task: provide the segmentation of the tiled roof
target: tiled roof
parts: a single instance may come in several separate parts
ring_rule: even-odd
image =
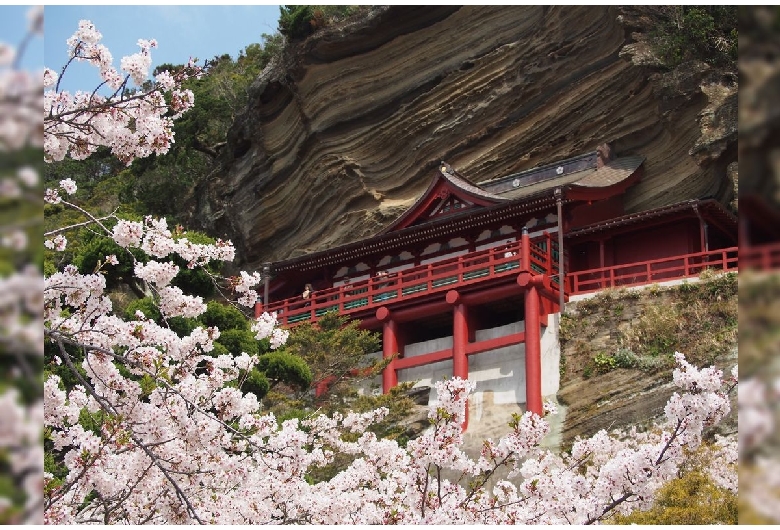
[[[593,173],[593,169],[589,169],[581,171],[575,172],[558,177],[511,189],[502,193],[501,196],[507,199],[514,200],[527,197],[551,188],[556,188],[566,186],[576,182],[581,179]]]
[[[443,161],[439,166],[439,176],[432,180],[428,188],[406,212],[375,236],[304,256],[289,259],[274,264],[277,271],[299,268],[303,270],[341,262],[365,254],[402,248],[416,242],[447,233],[453,233],[465,226],[476,227],[500,219],[544,209],[555,204],[554,189],[559,188],[575,187],[590,188],[609,187],[630,177],[643,162],[645,157],[637,156],[624,157],[612,161],[602,168],[596,168],[596,156],[595,152],[474,185]],[[463,192],[463,196],[472,198],[480,206],[425,220],[420,224],[408,225],[409,216],[421,214],[419,209],[430,197],[442,177],[451,187]],[[564,194],[564,203],[569,202]]]
[[[565,234],[566,239],[570,239],[620,226],[623,226],[679,212],[690,211],[695,215],[697,207],[710,218],[714,220],[720,220],[724,227],[730,227],[736,232],[737,218],[721,204],[712,198],[702,200],[689,200],[665,206],[626,215],[579,228]]]
[[[618,158],[611,161],[601,168],[597,168],[597,156],[594,152],[549,164],[521,172],[480,183],[478,187],[491,195],[511,200],[516,200],[531,196],[548,189],[562,187],[600,188],[612,186],[630,177],[643,163],[644,157],[637,155]]]
[[[508,200],[509,198],[505,196],[489,192],[471,183],[461,176],[452,167],[443,162],[440,165],[440,173],[451,183],[458,188],[469,194],[485,198],[486,199],[499,202]]]
[[[588,187],[605,187],[613,185],[624,180],[633,174],[645,160],[643,156],[636,155],[614,159],[604,166],[593,171],[589,171],[583,178],[572,183],[577,186]]]

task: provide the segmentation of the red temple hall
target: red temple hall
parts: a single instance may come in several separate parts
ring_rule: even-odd
[[[542,413],[542,397],[558,391],[557,316],[569,297],[616,287],[627,287],[697,276],[705,267],[725,271],[737,269],[737,218],[714,199],[689,200],[638,213],[624,212],[624,192],[642,178],[644,157],[636,155],[613,158],[606,144],[596,151],[474,185],[443,161],[422,196],[401,216],[375,236],[338,247],[271,264],[270,303],[256,306],[256,312],[276,312],[281,325],[292,327],[334,310],[361,321],[361,327],[382,332],[384,357],[396,356],[383,373],[382,386],[385,392],[400,381],[430,382],[447,375],[476,379],[478,390],[490,391],[496,402],[523,404],[526,410]],[[300,294],[308,283],[313,291],[305,301]]]

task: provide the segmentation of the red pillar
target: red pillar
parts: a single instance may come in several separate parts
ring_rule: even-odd
[[[599,239],[599,267],[602,269],[605,267],[605,245],[604,239]],[[601,287],[602,289],[606,288],[605,279],[606,272],[602,270],[601,275],[602,280],[601,281]],[[610,287],[615,287],[613,286],[610,285]]]
[[[535,282],[529,282],[525,295],[525,327],[526,403],[527,409],[541,416],[543,415],[543,409],[541,385],[541,375],[540,316],[539,294]]]
[[[383,322],[383,358],[387,359],[400,352],[398,336],[398,326],[395,320],[388,318]],[[382,377],[383,385],[383,393],[388,393],[392,387],[397,386],[397,373],[395,367],[395,359],[393,359],[383,371]]]
[[[460,295],[456,290],[447,292],[446,301],[453,305],[453,377],[459,377],[464,380],[468,380],[469,371],[466,351],[469,340],[471,334],[470,329],[467,306],[462,301]],[[462,429],[464,433],[468,426],[468,402],[465,408],[464,421],[462,425]]]
[[[527,228],[523,226],[521,236],[521,258],[520,269],[526,271],[531,271],[530,252],[530,239]]]
[[[467,310],[465,304],[459,303],[454,305],[453,318],[453,377],[459,377],[464,380],[468,380],[468,362],[466,354],[466,349],[468,341],[468,335]]]

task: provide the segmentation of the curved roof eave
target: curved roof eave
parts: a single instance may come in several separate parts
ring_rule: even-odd
[[[701,208],[703,214],[713,220],[717,219],[721,220],[721,229],[727,232],[736,230],[737,218],[720,203],[716,199],[708,198],[706,199],[692,199],[664,206],[625,215],[606,221],[601,221],[587,226],[581,227],[564,234],[565,239],[573,239],[583,236],[652,219],[688,211],[695,215],[696,208]]]
[[[437,191],[442,186],[447,188],[449,192],[461,199],[483,206],[488,206],[504,202],[508,202],[508,198],[486,191],[471,183],[445,162],[440,162],[437,175],[432,180],[425,192],[420,196],[410,208],[389,225],[378,234],[386,234],[412,225],[424,212],[427,206],[429,206]]]
[[[604,188],[613,186],[622,182],[629,178],[637,171],[644,161],[646,157],[639,155],[635,155],[618,158],[611,161],[580,179],[570,184],[571,188]]]
[[[553,188],[519,200],[506,200],[501,203],[483,208],[462,211],[455,215],[437,219],[428,223],[406,227],[393,232],[381,232],[373,237],[305,255],[276,262],[272,265],[275,271],[293,270],[297,268],[308,269],[354,258],[361,254],[400,248],[415,241],[438,234],[460,230],[465,223],[472,226],[514,216],[520,213],[528,213],[555,206],[556,200]]]

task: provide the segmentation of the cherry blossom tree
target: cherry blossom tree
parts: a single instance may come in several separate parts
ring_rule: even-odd
[[[774,523],[780,523],[780,460],[775,452],[767,450],[768,442],[777,431],[776,418],[780,416],[780,379],[773,379],[769,385],[758,378],[751,378],[739,386],[739,445],[740,461],[744,463],[745,484],[744,497],[754,511]]]
[[[39,176],[31,159],[40,150],[43,140],[40,112],[43,89],[41,75],[21,70],[20,65],[29,41],[41,36],[43,28],[43,11],[41,6],[28,10],[26,35],[17,46],[0,42],[0,203],[3,214],[0,230],[0,368],[0,480],[0,523],[42,523],[42,479],[43,449],[40,443],[43,420],[43,401],[41,397],[39,372],[43,352],[42,293],[43,278],[39,269],[29,263],[35,244],[35,232],[40,229],[40,209]]]
[[[288,523],[433,524],[596,523],[611,515],[649,506],[659,488],[676,475],[688,452],[701,445],[703,431],[729,413],[728,391],[736,384],[736,371],[728,381],[716,368],[696,369],[678,353],[674,379],[683,392],[672,396],[665,409],[667,424],[649,432],[632,431],[620,437],[601,431],[591,438],[577,441],[569,453],[557,454],[539,447],[550,426],[545,419],[529,412],[513,418],[511,432],[497,441],[486,440],[477,459],[464,453],[462,426],[472,382],[455,379],[437,384],[438,402],[429,412],[430,428],[404,447],[391,440],[379,439],[366,428],[386,415],[386,409],[282,421],[262,411],[256,395],[241,390],[242,380],[259,359],[249,354],[210,356],[220,330],[200,327],[181,337],[165,325],[165,318],[198,316],[206,309],[204,301],[170,284],[181,270],[171,259],[178,255],[193,269],[214,260],[231,261],[236,253],[230,241],[198,245],[169,230],[165,219],[124,220],[112,215],[96,217],[70,199],[78,183],[63,178],[58,188],[47,189],[44,200],[82,212],[86,225],[112,238],[127,253],[106,256],[99,266],[104,270],[126,259],[134,263],[135,276],[147,284],[164,318],[162,325],[139,314],[129,321],[114,314],[101,270],[82,275],[72,264],[45,278],[43,302],[44,335],[53,348],[52,363],[64,367],[76,383],[66,385],[61,376],[52,373],[44,382],[46,439],[64,472],[44,474],[45,523],[164,523],[243,524]],[[173,140],[173,121],[194,104],[191,93],[181,88],[186,74],[159,74],[151,84],[146,80],[154,41],[139,40],[140,52],[122,60],[119,72],[113,67],[111,53],[100,43],[101,35],[92,24],[84,20],[68,43],[72,61],[87,61],[99,69],[105,84],[115,91],[111,97],[59,91],[58,79],[67,74],[67,65],[58,73],[45,70],[44,145],[47,160],[86,157],[100,146],[109,147],[123,162],[165,151]],[[260,274],[243,272],[228,282],[240,304],[252,307]],[[251,327],[258,339],[269,337],[273,349],[285,343],[288,333],[277,326],[275,315],[265,313]],[[337,453],[353,456],[351,464],[331,479],[313,484],[308,472],[331,463]],[[724,484],[735,490],[733,461],[726,448],[711,468]],[[47,247],[56,251],[66,248],[70,225],[45,233]],[[152,260],[136,262],[130,249],[142,249]],[[191,64],[186,75],[198,75]]]

